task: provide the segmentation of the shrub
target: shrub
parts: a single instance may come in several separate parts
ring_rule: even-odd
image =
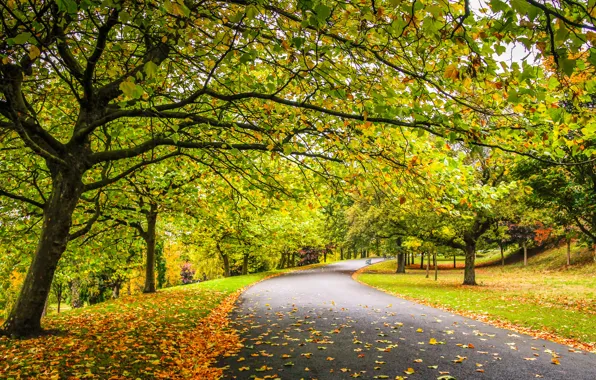
[[[181,276],[181,280],[183,284],[189,284],[194,282],[194,277],[196,270],[193,268],[191,263],[187,262],[182,265],[180,274]]]

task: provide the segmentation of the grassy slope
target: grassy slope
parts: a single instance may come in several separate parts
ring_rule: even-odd
[[[463,270],[439,271],[439,281],[434,281],[433,272],[430,279],[425,278],[425,270],[409,270],[406,275],[395,275],[395,262],[386,262],[369,267],[358,279],[363,282],[390,292],[438,306],[446,307],[458,311],[485,315],[494,320],[499,320],[512,323],[516,325],[554,334],[560,337],[593,344],[596,340],[596,264],[592,261],[591,252],[574,248],[573,260],[577,264],[565,269],[565,247],[547,251],[530,259],[528,267],[524,268],[522,262],[504,267],[494,267],[477,269],[477,281],[482,285],[477,287],[465,287],[460,285],[463,278]]]
[[[124,297],[120,299],[47,317],[43,321],[44,328],[59,331],[54,334],[26,340],[13,340],[0,336],[0,378],[59,378],[74,377],[79,378],[108,377],[147,378],[157,376],[168,378],[181,377],[188,368],[182,368],[190,355],[190,349],[202,344],[207,350],[214,342],[197,342],[197,339],[209,339],[195,334],[200,321],[232,293],[265,278],[288,270],[282,270],[213,280],[202,283],[170,288],[152,294]]]

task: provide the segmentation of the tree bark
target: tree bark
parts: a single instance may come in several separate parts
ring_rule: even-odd
[[[454,253],[453,260],[453,267],[455,270],[456,266],[456,256]]]
[[[42,229],[36,250],[17,300],[2,328],[7,335],[17,336],[37,335],[41,330],[41,318],[46,300],[50,291],[54,274],[58,263],[67,246],[72,220],[72,215],[83,191],[82,172],[76,170],[78,165],[74,165],[70,168],[57,168],[52,164],[48,163],[52,178],[52,192],[44,208]]]
[[[48,298],[46,298],[46,300],[44,304],[44,307],[42,313],[42,318],[46,316],[48,311],[49,294],[51,293],[48,293]]]
[[[285,250],[281,252],[281,256],[280,261],[278,265],[278,269],[284,269],[285,262],[286,256]]]
[[[435,277],[435,281],[439,280],[438,279],[438,272],[437,257],[437,253],[435,249],[434,254],[434,264],[435,274],[434,272]]]
[[[230,272],[229,258],[227,254],[223,254],[225,255],[222,255],[222,258],[224,266],[224,276],[226,277],[230,277],[231,273]]]
[[[219,241],[216,242],[216,247],[219,253],[223,263],[224,269],[224,277],[230,277],[231,273],[230,272],[229,258],[227,254],[223,252]]]
[[[80,280],[77,278],[73,279],[70,284],[71,298],[71,308],[76,309],[76,308],[80,308],[84,305],[83,304],[80,298],[80,287],[81,289]]]
[[[397,268],[396,273],[401,274],[402,274],[406,273],[405,268],[405,253],[401,252],[397,254]]]
[[[524,256],[524,266],[527,266],[527,244],[525,240],[524,240],[522,244]]]
[[[343,247],[340,247],[340,260],[344,260],[344,254]]]
[[[430,251],[428,251],[427,255],[428,255],[427,259],[426,268],[426,278],[429,278],[430,266]]]
[[[570,266],[571,264],[571,238],[567,238],[567,242],[566,240],[567,246],[567,266]]]
[[[249,256],[248,254],[244,254],[243,257],[242,274],[244,275],[248,274],[248,260]]]
[[[114,285],[112,289],[112,298],[114,299],[118,299],[120,295],[121,285],[122,285],[122,281],[118,280]]]
[[[421,252],[421,258],[420,269],[424,269],[424,252]]]
[[[146,268],[145,283],[143,293],[156,293],[156,287],[155,265],[156,259],[155,251],[156,241],[156,226],[158,214],[157,205],[151,202],[150,210],[146,212],[147,230],[143,237],[147,245],[146,264]]]
[[[61,310],[61,304],[63,289],[63,285],[61,282],[58,286],[56,293],[57,303],[57,313],[59,314]]]
[[[463,285],[477,285],[475,278],[475,269],[476,247],[475,243],[467,243],[465,249],[465,263],[464,276],[464,280]]]
[[[324,262],[328,261],[327,260],[327,249],[324,249],[323,253],[324,257]]]

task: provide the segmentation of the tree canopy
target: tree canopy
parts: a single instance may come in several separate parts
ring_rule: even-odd
[[[54,276],[64,254],[78,244],[84,247],[107,226],[133,227],[146,243],[146,291],[155,291],[154,267],[160,212],[202,219],[208,230],[196,239],[212,239],[223,260],[222,245],[242,251],[279,247],[285,233],[303,224],[311,235],[326,221],[337,227],[327,235],[329,245],[355,236],[338,218],[348,214],[346,207],[376,198],[381,209],[391,203],[409,226],[417,221],[429,226],[427,237],[451,246],[468,247],[470,277],[473,270],[472,247],[495,219],[497,204],[519,187],[508,171],[520,156],[557,171],[563,166],[580,184],[593,163],[596,126],[592,117],[595,28],[592,1],[545,3],[529,0],[479,2],[399,1],[344,2],[340,1],[127,1],[63,0],[19,2],[1,0],[0,81],[0,210],[1,236],[19,236],[20,241],[7,253],[10,273],[28,257],[31,265],[3,328],[11,336],[37,332]],[[236,209],[224,217],[211,205],[191,202],[211,186]],[[281,208],[265,200],[286,198],[316,212],[294,210],[296,217],[288,219]],[[571,216],[593,241],[594,213]],[[358,242],[362,247],[381,235],[381,227]],[[584,186],[585,200],[593,212],[593,187]],[[296,239],[303,245],[324,244],[316,239]],[[399,222],[399,234],[416,235]],[[128,239],[135,239],[129,230],[117,228]],[[450,232],[435,234],[444,223]],[[434,214],[456,218],[437,221]],[[506,57],[523,51],[524,57]]]

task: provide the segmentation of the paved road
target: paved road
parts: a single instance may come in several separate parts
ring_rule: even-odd
[[[334,264],[320,268],[296,272],[259,283],[244,293],[233,316],[235,322],[243,337],[245,346],[237,356],[226,358],[219,363],[228,367],[223,376],[227,379],[270,378],[293,379],[350,379],[356,377],[365,379],[406,377],[410,379],[434,379],[451,376],[456,379],[549,379],[596,380],[596,355],[583,352],[572,352],[565,346],[500,329],[476,321],[394,297],[353,281],[350,274],[366,264],[364,260],[353,260]]]

